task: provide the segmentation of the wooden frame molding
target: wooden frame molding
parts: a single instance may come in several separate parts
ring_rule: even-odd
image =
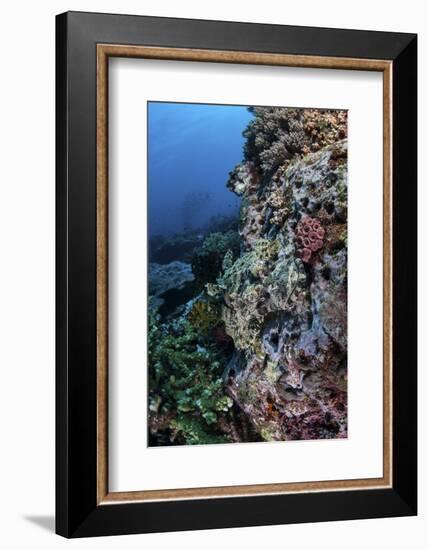
[[[99,505],[130,502],[194,499],[309,492],[388,488],[392,487],[393,475],[392,459],[393,455],[392,426],[393,411],[392,390],[392,236],[393,229],[392,210],[392,130],[393,100],[392,61],[354,58],[299,55],[272,54],[252,52],[137,46],[114,44],[97,44],[97,190],[96,194],[97,216],[97,267],[96,272],[97,320],[97,499]],[[374,71],[383,72],[383,245],[384,249],[383,274],[383,478],[367,479],[249,485],[227,487],[215,487],[124,492],[109,492],[108,485],[108,61],[110,57],[125,57],[203,62],[229,63]]]

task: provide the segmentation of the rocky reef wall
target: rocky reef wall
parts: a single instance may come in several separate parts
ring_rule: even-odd
[[[215,286],[208,289],[211,294],[219,296],[223,302],[222,315],[227,332],[235,343],[236,351],[226,370],[225,379],[228,393],[245,413],[263,439],[273,440],[347,437],[347,150],[346,112],[255,108],[255,120],[247,131],[246,161],[232,171],[228,187],[242,197],[240,234],[242,250],[240,257],[229,266],[225,257],[223,273]]]
[[[180,317],[161,323],[159,316],[151,323],[155,334],[151,363],[155,363],[151,394],[151,432],[158,445],[172,441],[186,443],[347,438],[347,112],[343,111],[257,107],[251,109],[255,117],[245,131],[245,160],[231,172],[227,185],[241,200],[239,231],[212,232],[194,252],[189,264],[181,265],[183,284],[193,280],[194,298],[179,310]],[[178,380],[179,369],[186,382]],[[154,266],[165,274],[166,267]],[[170,388],[169,395],[159,381]],[[191,391],[192,380],[197,390]]]

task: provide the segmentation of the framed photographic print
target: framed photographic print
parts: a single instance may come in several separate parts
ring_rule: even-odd
[[[57,511],[57,533],[72,537],[414,515],[417,509],[416,430],[416,35],[407,34],[70,12],[57,16]]]

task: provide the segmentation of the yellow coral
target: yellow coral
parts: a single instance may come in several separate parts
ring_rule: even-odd
[[[279,244],[277,240],[260,239],[256,241],[254,247],[254,251],[257,258],[263,260],[270,260],[274,258],[278,254],[279,248]]]
[[[219,312],[216,306],[206,301],[198,300],[193,306],[188,316],[188,320],[193,327],[199,332],[203,334],[208,332],[217,325],[220,319]]]
[[[225,329],[228,335],[232,337],[236,348],[245,352],[252,352],[259,356],[263,354],[263,350],[260,338],[261,322],[250,315],[248,319],[246,315],[241,315],[239,311],[234,311],[227,307],[223,307],[222,312],[222,318],[225,324]]]

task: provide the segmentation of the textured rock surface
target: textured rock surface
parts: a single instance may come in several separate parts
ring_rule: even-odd
[[[150,445],[172,445],[307,439],[343,438],[347,436],[347,116],[345,111],[334,111],[259,107],[250,109],[255,115],[245,131],[244,161],[231,172],[227,186],[242,199],[238,226],[223,221],[201,235],[186,233],[152,243],[151,258],[160,262],[150,264],[149,357],[149,421]],[[185,260],[167,263],[172,257]]]
[[[346,113],[302,111],[298,119],[292,118],[296,134],[289,133],[292,110],[272,114],[262,110],[253,124],[254,135],[247,131],[247,160],[230,174],[229,187],[243,199],[240,231],[242,250],[240,257],[230,265],[226,265],[216,284],[209,289],[212,295],[222,296],[222,315],[226,330],[234,341],[236,352],[225,373],[228,393],[251,420],[256,430],[264,440],[329,438],[347,437],[347,429],[347,147],[346,135]],[[312,124],[318,131],[308,137],[304,124]],[[274,138],[268,143],[269,130]],[[261,137],[260,128],[266,130]]]
[[[181,303],[187,300],[187,291],[194,279],[190,264],[178,261],[174,261],[167,264],[149,263],[149,277],[151,304],[154,308],[164,305],[169,296],[180,297],[180,294],[184,294]]]

